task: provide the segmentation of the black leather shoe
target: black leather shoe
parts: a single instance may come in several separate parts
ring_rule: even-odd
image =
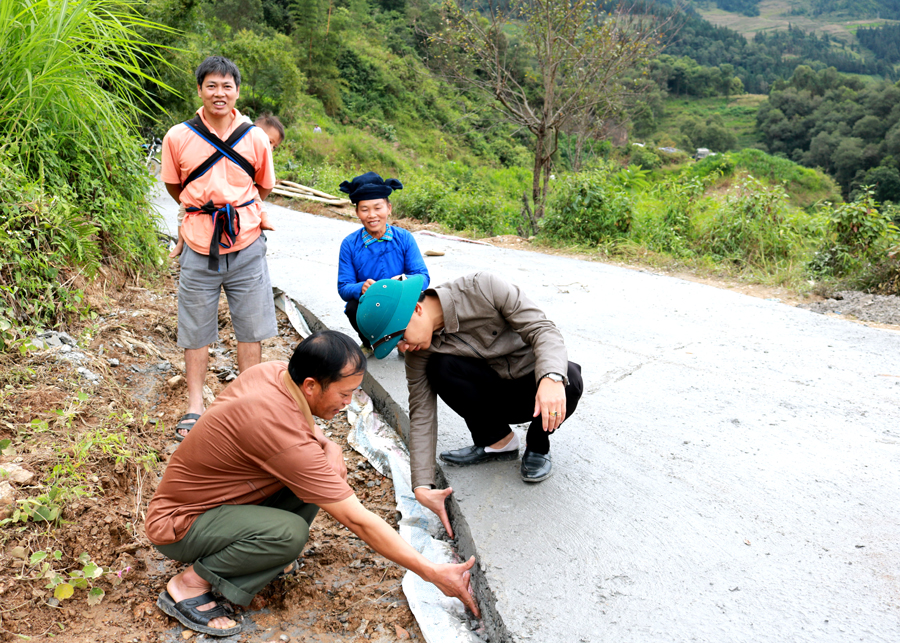
[[[518,458],[518,450],[514,450],[505,452],[486,452],[484,447],[473,446],[440,453],[440,459],[447,463],[459,466],[463,466],[477,464],[492,461],[510,461]]]
[[[521,475],[523,480],[527,482],[540,482],[550,477],[552,470],[552,466],[550,454],[541,454],[526,450],[522,458],[521,467]]]

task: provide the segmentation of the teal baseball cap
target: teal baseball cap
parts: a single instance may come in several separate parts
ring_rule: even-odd
[[[357,313],[357,324],[362,334],[366,336],[374,351],[374,356],[379,359],[386,357],[401,340],[418,302],[424,283],[424,276],[414,275],[403,281],[391,279],[383,279],[372,284],[361,297]]]

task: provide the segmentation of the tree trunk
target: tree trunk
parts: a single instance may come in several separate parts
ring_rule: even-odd
[[[545,145],[545,134],[543,130],[539,130],[536,134],[533,173],[532,194],[533,210],[530,214],[530,220],[526,221],[526,227],[530,229],[530,234],[533,235],[537,233],[538,222],[543,215],[544,203],[543,204],[544,192],[541,185],[541,181],[543,176],[543,166],[545,162],[544,143]]]

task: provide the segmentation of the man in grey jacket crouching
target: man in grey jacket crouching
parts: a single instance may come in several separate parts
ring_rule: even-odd
[[[418,502],[437,514],[452,538],[445,502],[452,489],[435,489],[435,455],[437,439],[437,395],[465,420],[473,438],[473,445],[439,454],[445,463],[462,466],[518,458],[519,441],[509,424],[530,422],[520,470],[524,482],[541,482],[551,475],[552,467],[549,451],[549,436],[574,412],[583,390],[580,365],[569,362],[563,338],[554,323],[515,285],[494,274],[480,271],[423,291],[420,277],[416,276],[403,281],[383,280],[372,284],[361,299],[356,320],[372,346],[376,358],[384,358],[396,345],[405,355],[410,414],[410,447],[412,483]]]

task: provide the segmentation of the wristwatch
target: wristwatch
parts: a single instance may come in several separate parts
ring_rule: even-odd
[[[555,382],[564,383],[565,379],[563,376],[557,373],[552,372],[545,375],[540,379],[548,378]]]

